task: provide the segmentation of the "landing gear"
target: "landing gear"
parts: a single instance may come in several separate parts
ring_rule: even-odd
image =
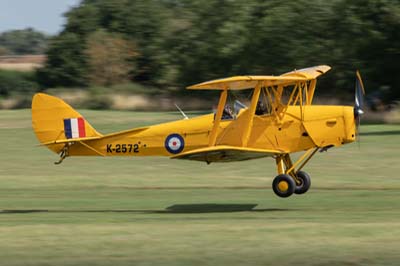
[[[307,192],[311,185],[311,178],[306,172],[302,171],[298,171],[296,175],[297,179],[296,181],[292,176],[285,174],[281,174],[275,177],[273,181],[272,186],[273,190],[277,196],[285,198],[291,196],[293,193],[298,194],[303,194]]]
[[[294,193],[297,194],[303,194],[307,192],[311,185],[311,180],[310,175],[303,171],[298,171],[296,174],[297,178],[300,182],[300,184],[296,186]]]
[[[302,194],[306,193],[309,189],[311,185],[311,179],[309,175],[304,171],[300,171],[316,152],[318,148],[313,149],[315,150],[310,149],[293,164],[289,155],[290,154],[280,154],[275,157],[276,161],[277,168],[279,175],[274,178],[272,186],[273,190],[277,196],[282,197],[290,197],[293,193],[298,194]],[[302,164],[298,166],[301,162]],[[296,172],[296,168],[298,167]]]
[[[274,178],[272,186],[273,190],[277,196],[285,198],[290,196],[295,192],[296,186],[296,184],[294,180],[291,176],[285,174],[281,174]]]

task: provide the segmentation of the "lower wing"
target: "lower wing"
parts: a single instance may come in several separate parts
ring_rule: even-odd
[[[189,160],[204,161],[208,163],[215,162],[226,162],[241,161],[271,156],[284,153],[284,151],[278,150],[272,150],[258,149],[243,147],[238,147],[222,145],[220,146],[216,146],[197,149],[187,152],[171,157],[173,159],[184,159]]]

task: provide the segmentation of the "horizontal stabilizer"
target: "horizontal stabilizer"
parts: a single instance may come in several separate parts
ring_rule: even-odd
[[[65,143],[78,142],[92,140],[100,139],[103,137],[84,137],[86,138],[82,138],[66,139],[56,140],[54,141],[46,142],[39,144],[39,145],[43,146],[61,144]]]
[[[241,161],[271,156],[283,153],[283,151],[275,150],[255,149],[251,148],[228,146],[223,145],[219,146],[216,146],[197,149],[187,152],[171,157],[173,159],[182,159],[200,161],[204,161],[208,163],[215,162],[226,162]]]

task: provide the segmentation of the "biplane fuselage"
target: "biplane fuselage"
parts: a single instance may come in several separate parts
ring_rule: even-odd
[[[284,198],[294,193],[301,194],[306,192],[310,186],[310,177],[304,172],[300,171],[317,150],[340,146],[355,141],[358,117],[362,112],[361,108],[349,106],[334,106],[312,105],[317,76],[329,71],[330,66],[319,66],[291,72],[278,76],[240,76],[206,82],[191,86],[189,89],[216,89],[221,91],[218,107],[215,113],[156,125],[128,130],[105,135],[99,133],[74,109],[58,98],[41,93],[35,95],[32,102],[32,121],[34,130],[40,142],[51,150],[60,154],[60,161],[69,156],[170,156],[170,158],[203,161],[208,163],[240,161],[265,157],[273,157],[276,162],[278,174],[273,183],[275,193]],[[252,90],[252,96],[248,107],[240,103],[240,107],[228,108],[227,97],[229,90]],[[307,151],[294,163],[292,162],[289,153]]]
[[[278,150],[284,153],[304,151],[316,147],[338,146],[355,141],[355,127],[353,110],[352,106],[310,106],[304,107],[304,118],[301,117],[300,107],[293,106],[288,108],[284,117],[278,121],[275,116],[267,115],[255,116],[247,147],[257,149]],[[69,155],[135,156],[173,156],[177,154],[208,147],[210,135],[214,121],[214,114],[208,114],[185,120],[180,120],[161,124],[128,132],[107,135],[100,139],[87,140],[87,145],[95,148],[90,149],[83,145],[72,145],[69,150]],[[220,145],[241,147],[243,143],[243,129],[246,123],[247,110],[243,110],[236,119],[222,120],[218,130],[216,144]],[[165,144],[167,137],[172,134],[177,134],[183,137],[184,141],[182,151],[178,153],[168,151]]]

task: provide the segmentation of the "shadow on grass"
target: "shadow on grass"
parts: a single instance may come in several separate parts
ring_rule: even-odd
[[[235,212],[269,212],[284,211],[288,211],[291,209],[274,208],[258,209],[254,209],[258,204],[179,204],[170,206],[163,210],[132,210],[128,209],[102,210],[55,210],[37,209],[15,210],[0,210],[0,214],[17,214],[40,213],[135,213],[146,214],[163,213],[167,214],[176,213],[176,214],[183,213],[217,213],[228,212],[226,213]]]

